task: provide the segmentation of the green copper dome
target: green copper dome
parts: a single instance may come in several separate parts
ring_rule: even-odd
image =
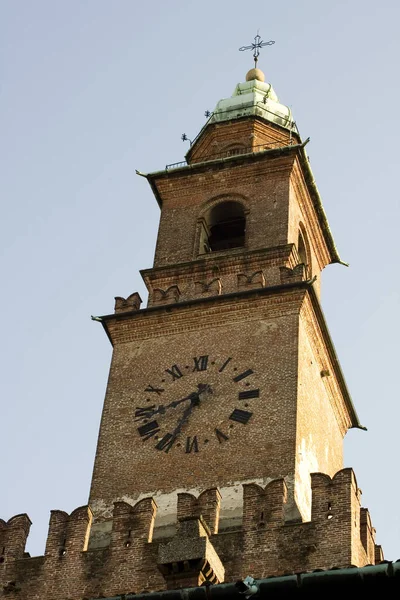
[[[257,116],[290,130],[297,131],[290,108],[280,103],[272,85],[264,81],[264,75],[260,69],[251,69],[246,76],[246,82],[237,84],[235,90],[230,98],[220,100],[217,105],[210,120],[210,123],[224,121],[247,116]]]

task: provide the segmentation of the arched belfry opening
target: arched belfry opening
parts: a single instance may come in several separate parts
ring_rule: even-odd
[[[246,220],[244,208],[240,202],[229,200],[218,204],[212,207],[202,220],[201,225],[200,245],[199,254],[224,250],[241,247],[245,246],[245,240]]]

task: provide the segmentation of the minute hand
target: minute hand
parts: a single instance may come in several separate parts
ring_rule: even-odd
[[[179,400],[173,401],[166,405],[160,405],[156,408],[152,409],[150,407],[147,409],[141,409],[141,414],[137,414],[137,416],[135,420],[139,420],[143,418],[147,419],[152,417],[157,414],[165,414],[166,410],[170,408],[174,408],[184,402],[192,399],[196,396],[197,398],[197,392],[193,392],[185,397]]]
[[[189,394],[189,395],[179,400],[171,402],[171,403],[162,407],[165,409],[170,408],[174,408],[180,404],[188,400],[191,400],[191,404],[199,404],[202,395],[212,394],[212,390],[210,385],[206,384],[198,384],[198,390]],[[157,411],[158,412],[163,412],[163,410],[158,410],[162,408],[161,405]]]
[[[180,432],[183,426],[188,420],[189,416],[191,413],[195,405],[198,403],[199,399],[198,394],[192,394],[191,400],[191,404],[186,408],[181,418],[178,423],[177,427],[175,429],[172,434],[172,438],[175,438]]]

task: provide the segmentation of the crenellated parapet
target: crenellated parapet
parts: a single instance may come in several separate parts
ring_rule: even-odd
[[[66,554],[86,551],[87,547],[92,519],[92,512],[88,506],[83,506],[76,509],[69,515],[65,511],[55,510],[51,511],[47,541],[46,543],[45,556],[55,558],[65,556]]]
[[[243,486],[243,529],[247,532],[264,528],[275,528],[284,525],[284,510],[287,499],[287,488],[284,479],[272,480],[265,488],[255,484],[248,484]]]
[[[178,493],[177,512],[177,521],[181,522],[188,519],[198,518],[202,517],[211,533],[215,535],[218,531],[220,513],[221,495],[217,487],[209,490],[206,490],[196,498],[194,495],[186,493]]]
[[[134,292],[126,298],[120,297],[115,297],[115,301],[114,310],[115,313],[120,313],[134,311],[139,310],[142,302],[142,300],[138,292]]]
[[[118,502],[114,503],[111,542],[111,548],[119,548],[123,546],[128,547],[135,543],[139,540],[148,542],[152,541],[157,506],[155,502],[152,498],[145,498],[133,506],[125,502]]]
[[[92,512],[89,506],[79,507],[70,514],[57,510],[51,512],[47,542],[44,556],[31,558],[25,554],[25,545],[31,523],[27,515],[17,515],[6,522],[0,520],[0,597],[6,593],[8,600],[86,598],[179,588],[234,581],[249,574],[256,578],[354,565],[359,567],[383,561],[382,549],[375,544],[375,533],[368,510],[360,506],[361,495],[352,469],[343,469],[331,477],[322,473],[313,473],[310,478],[312,497],[312,517],[310,522],[288,521],[285,514],[288,492],[284,478],[270,481],[265,487],[252,483],[243,485],[243,517],[241,527],[224,529],[224,523],[219,523],[224,500],[217,488],[207,489],[197,496],[187,493],[177,493],[176,534],[166,538],[153,537],[157,507],[153,498],[147,497],[134,504],[120,501],[114,503],[108,546],[88,549],[88,540],[92,525]]]
[[[6,523],[4,520],[0,520],[0,564],[7,563],[5,562],[22,558],[25,552],[25,548],[31,525],[31,522],[27,514],[20,514],[10,518]]]
[[[382,558],[382,554],[376,554],[375,535],[367,510],[361,508],[360,501],[361,494],[352,469],[342,469],[332,478],[325,474],[319,473],[311,474],[312,506],[311,522],[289,522],[285,520],[286,486],[283,480],[272,481],[265,488],[252,484],[244,486],[243,523],[244,563],[248,572],[256,572],[258,577],[326,568],[342,567],[351,565],[362,566],[375,563],[375,556]]]

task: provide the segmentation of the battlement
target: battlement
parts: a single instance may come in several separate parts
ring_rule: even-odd
[[[27,514],[20,514],[11,518],[6,522],[0,518],[0,564],[23,557],[27,540],[31,526],[31,522]]]
[[[45,555],[51,557],[64,556],[68,553],[86,551],[90,532],[90,528],[92,520],[92,513],[89,507],[83,506],[76,509],[69,515],[65,511],[55,510],[51,511],[48,535],[46,544]]]
[[[187,519],[198,518],[202,517],[211,533],[213,534],[218,533],[221,499],[221,495],[217,488],[212,488],[214,489],[207,490],[200,494],[198,498],[191,494],[185,493],[178,493],[177,512],[177,521],[181,522]]]
[[[243,529],[247,531],[251,531],[255,529],[267,527],[269,528],[282,526],[284,523],[284,510],[287,499],[287,488],[284,479],[278,479],[270,482],[264,489],[256,484],[248,484],[243,486],[244,490],[243,495]]]
[[[287,489],[284,479],[273,480],[264,487],[254,484],[243,485],[243,518],[241,530],[219,532],[221,496],[217,488],[204,490],[198,497],[188,493],[177,493],[177,533],[170,538],[152,539],[157,506],[153,498],[145,498],[133,505],[126,502],[114,502],[110,541],[107,547],[88,550],[88,541],[92,523],[92,512],[89,506],[79,507],[70,514],[59,510],[51,511],[48,534],[44,557],[26,557],[25,546],[31,524],[27,514],[13,516],[8,522],[0,521],[0,596],[6,592],[10,600],[37,597],[59,600],[69,597],[93,597],[186,587],[210,583],[230,582],[250,573],[256,578],[295,572],[372,564],[383,560],[382,549],[375,544],[375,533],[368,510],[360,506],[361,495],[352,469],[342,469],[331,478],[319,472],[311,475],[312,502],[312,517],[310,522],[289,522],[285,520]]]

